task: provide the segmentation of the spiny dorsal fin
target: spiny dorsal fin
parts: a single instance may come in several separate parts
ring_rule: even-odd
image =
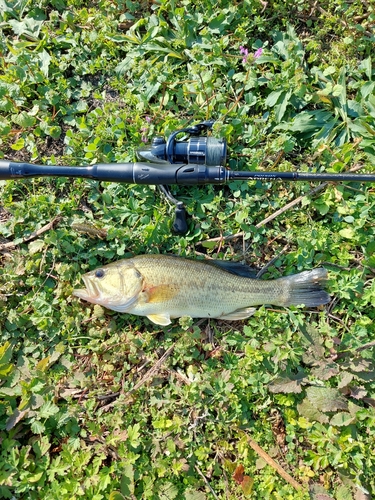
[[[256,279],[259,269],[253,268],[245,264],[237,262],[220,260],[221,259],[195,259],[190,257],[186,257],[169,254],[168,253],[168,257],[176,258],[180,258],[184,259],[191,260],[198,263],[202,263],[217,267],[230,273],[236,275],[249,278]]]
[[[218,267],[232,274],[244,277],[255,279],[257,275],[258,270],[247,265],[237,262],[218,260],[205,260],[204,262]]]

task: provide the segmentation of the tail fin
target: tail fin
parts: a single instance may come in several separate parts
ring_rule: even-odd
[[[298,274],[285,277],[280,279],[285,280],[287,291],[287,298],[284,304],[285,306],[296,305],[304,305],[307,307],[315,307],[330,302],[330,295],[323,289],[327,279],[327,271],[323,268],[319,268],[309,271],[305,271]]]

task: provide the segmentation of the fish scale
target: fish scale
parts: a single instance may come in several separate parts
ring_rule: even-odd
[[[196,260],[167,255],[141,255],[118,261],[88,273],[82,277],[87,288],[73,291],[73,294],[89,302],[96,303],[113,310],[147,317],[156,324],[167,325],[174,318],[185,316],[232,320],[243,319],[254,313],[254,306],[265,304],[284,306],[303,304],[311,308],[329,302],[329,296],[323,289],[327,276],[326,270],[322,268],[272,280],[260,280],[247,277],[247,265],[240,268],[238,264],[222,261]]]

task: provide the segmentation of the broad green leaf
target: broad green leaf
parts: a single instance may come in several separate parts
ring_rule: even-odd
[[[62,131],[60,126],[46,126],[45,128],[44,126],[44,132],[47,133],[45,134],[50,136],[54,139],[58,139],[60,136]]]
[[[5,378],[12,370],[13,369],[13,365],[11,364],[0,364],[0,378]]]
[[[149,86],[145,89],[145,96],[147,100],[149,100],[157,93],[159,89],[161,84],[158,82],[155,83]]]
[[[344,121],[346,120],[347,116],[347,103],[346,80],[346,69],[344,65],[343,65],[340,71],[338,79],[338,84],[334,86],[332,94],[333,96],[338,98],[339,105],[338,109],[341,116]]]
[[[0,135],[7,136],[8,136],[11,130],[11,127],[10,123],[6,120],[1,120],[0,123]]]
[[[265,102],[265,105],[269,107],[274,107],[277,103],[282,95],[286,93],[285,92],[284,90],[279,90],[275,91],[272,91],[267,98]]]
[[[356,418],[349,413],[345,412],[338,412],[332,417],[330,421],[330,425],[341,427],[342,426],[346,426],[354,422]]]
[[[363,59],[359,65],[358,69],[364,71],[368,80],[372,81],[372,65],[371,56],[370,56],[365,59]],[[375,82],[371,82],[374,83],[375,83]]]
[[[46,401],[39,409],[38,414],[40,418],[47,418],[51,416],[56,414],[59,410],[58,406],[56,405],[51,401]]]
[[[291,122],[278,124],[275,128],[276,130],[278,129],[287,130],[295,132],[304,133],[316,131],[327,125],[327,122],[333,121],[334,124],[337,121],[333,117],[331,113],[323,110],[319,110],[317,111],[303,111],[299,113],[293,118]]]
[[[362,116],[366,113],[365,112],[361,104],[354,100],[350,99],[348,99],[346,103],[346,105],[347,113],[349,117],[354,119]],[[351,123],[351,121],[348,122]]]
[[[133,466],[129,464],[130,465],[125,465],[123,469],[123,473],[121,478],[121,482],[120,486],[121,494],[125,496],[126,497],[130,497],[135,494],[134,493],[134,470]]]
[[[44,50],[39,54],[40,66],[41,70],[45,77],[47,78],[48,76],[49,68],[51,60],[52,59],[48,52],[45,50]]]
[[[355,136],[370,137],[371,137],[373,142],[374,141],[375,133],[375,127],[373,127],[363,119],[359,118],[349,123],[349,127],[352,132],[356,132]]]
[[[28,249],[30,253],[30,255],[33,255],[39,252],[44,248],[45,244],[43,240],[39,239],[32,241],[28,244]]]
[[[205,248],[212,249],[216,247],[217,245],[218,244],[214,241],[204,241],[200,244]]]
[[[347,227],[345,228],[340,230],[339,233],[342,237],[347,239],[352,240],[355,236],[355,230],[351,227]]]
[[[323,413],[313,405],[306,397],[301,403],[297,405],[297,407],[299,414],[307,419],[311,422],[316,421],[322,423],[328,423],[329,417]]]
[[[125,499],[128,498],[123,495],[118,491],[113,491],[109,494],[108,499],[109,500],[127,500]]]
[[[8,12],[16,16],[17,12],[17,11],[21,14],[22,14],[24,9],[28,3],[28,0],[19,0],[15,2],[11,0],[7,1],[8,0],[0,0],[0,10],[3,12]]]
[[[47,356],[47,357],[39,361],[36,366],[36,370],[43,372],[45,372],[48,368],[50,364],[50,356]]]
[[[137,40],[137,37],[128,34],[126,35],[117,34],[115,35],[106,35],[105,39],[111,40],[117,43],[122,43],[126,41],[127,40],[133,41]],[[134,19],[133,15],[132,18]]]
[[[228,27],[233,20],[234,16],[234,11],[230,12],[229,9],[224,9],[226,10],[222,12],[215,17],[209,24],[210,31],[213,33],[217,33],[217,34],[225,32],[228,28]],[[190,31],[194,34],[194,29]],[[190,40],[193,41],[193,39]]]
[[[128,432],[128,439],[131,446],[136,447],[139,445],[140,433],[140,424],[138,423],[133,424],[135,425],[130,425],[127,430]]]
[[[205,493],[201,491],[193,490],[189,490],[185,492],[184,500],[207,500],[207,497]]]
[[[22,390],[19,384],[15,385],[17,386],[11,387],[0,387],[0,396],[7,397],[13,397],[15,396],[20,397],[22,394]]]
[[[306,379],[306,374],[304,371],[300,371],[297,375],[287,374],[277,377],[269,386],[269,390],[274,393],[298,393],[302,392],[302,388],[301,383]]]
[[[9,431],[16,426],[19,421],[23,419],[26,414],[27,416],[28,410],[23,410],[15,409],[13,413],[8,419],[6,423],[6,430]]]
[[[42,477],[44,473],[43,471],[30,475],[28,475],[27,478],[28,482],[32,483],[36,483],[39,482]]]
[[[162,485],[159,491],[159,496],[160,500],[174,500],[178,495],[178,488],[175,484],[168,482]]]
[[[28,36],[36,39],[39,35],[42,26],[44,22],[43,18],[38,20],[38,19],[31,17],[27,17],[22,21],[18,21],[14,19],[9,20],[8,22],[12,27],[13,30],[16,35],[28,35]]]
[[[12,357],[13,349],[9,341],[8,341],[1,345],[0,348],[0,365],[7,364],[9,363]]]
[[[328,380],[339,373],[340,369],[338,365],[336,363],[332,362],[328,362],[324,360],[321,360],[323,361],[316,363],[319,365],[317,366],[312,368],[311,373],[313,375],[318,379],[321,380]]]
[[[336,492],[336,499],[334,500],[347,500],[352,497],[351,496],[351,491],[350,487],[345,485],[340,485],[342,486],[339,486]],[[358,494],[355,496],[355,500],[360,500],[360,496]],[[361,499],[364,500],[369,500],[365,496]]]
[[[336,411],[341,409],[346,410],[348,407],[348,403],[345,397],[337,389],[325,387],[307,387],[306,390],[307,397],[310,402],[314,406],[319,410],[325,412],[329,412]]]
[[[338,378],[339,380],[337,386],[339,389],[344,388],[346,388],[352,381],[354,377],[355,376],[351,373],[346,371],[341,371],[341,372]]]
[[[241,487],[245,496],[249,496],[252,492],[254,483],[254,479],[248,476],[244,476],[243,480],[241,484]]]
[[[33,449],[38,459],[44,456],[48,451],[51,447],[51,444],[47,436],[41,436],[38,440],[33,443]]]
[[[28,113],[24,111],[20,112],[22,113],[12,115],[12,121],[18,125],[23,128],[28,128],[33,126],[36,122],[36,118]]]
[[[25,140],[21,137],[14,143],[10,146],[12,150],[18,151],[22,150],[25,146]]]
[[[139,44],[142,42],[141,38],[139,38],[134,32],[130,32],[122,37],[124,38],[124,39],[129,41],[133,43],[138,45]]]
[[[329,66],[325,68],[322,74],[325,76],[328,76],[333,74],[336,73],[337,70],[335,66]]]
[[[287,91],[289,92],[284,92],[280,99],[279,98],[279,103],[275,108],[275,116],[277,123],[281,122],[281,121],[284,116],[287,106],[288,106],[290,97],[291,97],[292,91]]]
[[[339,97],[343,95],[344,91],[344,87],[341,85],[334,85],[331,90],[330,94],[335,97]]]
[[[310,499],[313,500],[336,500],[331,496],[330,496],[325,488],[319,484],[310,484],[309,489]]]

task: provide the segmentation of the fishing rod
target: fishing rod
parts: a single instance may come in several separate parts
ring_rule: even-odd
[[[165,196],[176,205],[176,218],[173,224],[173,228],[176,233],[183,234],[187,232],[186,213],[183,203],[175,199],[171,194],[168,186],[172,185],[193,186],[191,185],[223,184],[233,181],[327,181],[342,182],[346,181],[367,182],[375,182],[375,174],[331,173],[244,171],[229,170],[225,167],[227,146],[225,139],[219,139],[201,134],[211,129],[214,121],[205,121],[194,126],[174,131],[166,141],[163,137],[154,137],[150,146],[144,147],[137,151],[138,158],[144,161],[129,163],[100,163],[88,166],[72,166],[40,165],[22,162],[15,162],[7,160],[0,160],[0,180],[42,177],[61,177],[84,178],[101,181],[136,184],[157,185]],[[177,135],[185,133],[185,138],[177,141]]]

